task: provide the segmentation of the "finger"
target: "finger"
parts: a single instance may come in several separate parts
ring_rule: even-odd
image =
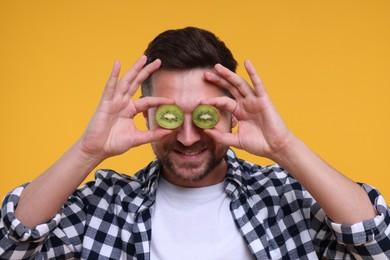
[[[129,95],[133,96],[134,94],[142,83],[149,77],[161,66],[161,60],[159,59],[157,59],[155,60],[146,66],[140,71],[136,77],[133,82],[131,82],[128,92]]]
[[[137,112],[137,113],[144,112],[151,108],[159,106],[165,104],[173,104],[175,100],[171,99],[162,97],[155,97],[147,96],[149,97],[144,97],[133,101],[134,106]]]
[[[201,104],[210,105],[214,106],[220,109],[225,110],[233,114],[236,111],[237,103],[236,101],[226,96],[222,96],[220,97],[209,98],[204,100],[203,100],[200,102]]]
[[[102,95],[102,100],[110,100],[114,96],[118,79],[120,72],[120,63],[119,61],[115,61],[109,77],[106,83],[106,85]]]
[[[164,137],[170,134],[173,130],[159,128],[155,130],[151,130],[141,131],[138,133],[138,137],[135,143],[135,146],[137,146],[149,143],[158,141],[162,139]]]
[[[205,129],[204,132],[206,134],[218,143],[220,143],[228,146],[232,146],[240,149],[238,140],[237,139],[234,134],[225,132],[215,128],[211,129]]]
[[[129,88],[131,84],[143,68],[148,58],[144,55],[142,55],[135,63],[123,76],[118,83],[118,85],[117,90],[120,95],[123,95],[127,93]]]
[[[244,63],[244,65],[249,76],[254,87],[255,94],[258,96],[260,96],[266,94],[267,94],[266,88],[265,87],[261,79],[253,65],[250,61],[251,60],[246,60]]]
[[[216,64],[215,67],[216,72],[222,77],[232,84],[244,97],[248,95],[252,95],[253,91],[252,87],[241,77],[220,64]]]
[[[233,86],[226,80],[213,72],[207,71],[204,76],[206,80],[211,82],[216,85],[225,89],[229,91],[235,99],[238,99],[242,97],[242,95],[238,90],[238,89]]]

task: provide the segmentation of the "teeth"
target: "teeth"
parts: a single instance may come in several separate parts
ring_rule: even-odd
[[[189,156],[197,155],[199,153],[197,152],[185,152],[182,154]]]
[[[184,155],[189,156],[193,156],[198,154],[202,151],[178,151]]]

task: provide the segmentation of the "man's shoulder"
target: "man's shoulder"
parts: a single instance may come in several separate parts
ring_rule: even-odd
[[[148,183],[150,179],[153,175],[157,175],[157,170],[156,163],[152,162],[147,166],[134,174],[130,175],[118,172],[114,170],[110,169],[100,169],[96,171],[95,176],[95,180],[86,184],[85,187],[90,190],[96,195],[103,196],[104,194],[109,195],[114,195],[125,194],[128,196],[134,195],[140,192]]]
[[[100,169],[96,171],[95,176],[95,186],[104,187],[108,187],[106,188],[117,186],[131,185],[135,190],[141,183],[141,182],[137,177],[138,171],[137,173],[133,175],[129,175],[122,173],[120,173],[114,170],[110,169]]]
[[[272,164],[264,166],[254,163],[238,157],[236,155],[233,151],[229,150],[227,154],[227,159],[229,167],[234,173],[244,178],[249,179],[263,180],[264,179],[278,179],[293,178],[284,168],[277,164]]]
[[[291,174],[278,164],[272,164],[264,166],[250,162],[246,160],[237,157],[233,154],[228,155],[229,166],[231,170],[229,175],[234,176],[235,179],[239,179],[241,183],[246,183],[248,190],[251,190],[257,193],[263,191],[277,190],[280,192],[291,189],[300,190],[304,189]]]
[[[264,188],[270,187],[275,188],[280,187],[280,188],[297,184],[299,183],[283,168],[277,164],[263,166],[255,164],[245,161],[243,161],[242,164],[244,172],[243,176],[247,179],[248,184],[251,186],[255,186],[260,185]]]

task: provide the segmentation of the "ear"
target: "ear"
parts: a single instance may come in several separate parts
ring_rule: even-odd
[[[143,117],[144,117],[147,128],[150,129],[149,124],[149,110],[143,112]]]
[[[231,122],[231,128],[233,128],[237,126],[238,122],[238,121],[234,115],[232,115]]]

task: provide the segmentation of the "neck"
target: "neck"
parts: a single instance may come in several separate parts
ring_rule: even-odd
[[[205,187],[217,184],[223,182],[226,176],[227,172],[227,164],[225,160],[220,160],[222,161],[207,174],[200,178],[187,178],[182,176],[178,176],[170,172],[163,167],[162,172],[163,177],[169,182],[178,186],[186,187],[191,188],[196,188]]]

